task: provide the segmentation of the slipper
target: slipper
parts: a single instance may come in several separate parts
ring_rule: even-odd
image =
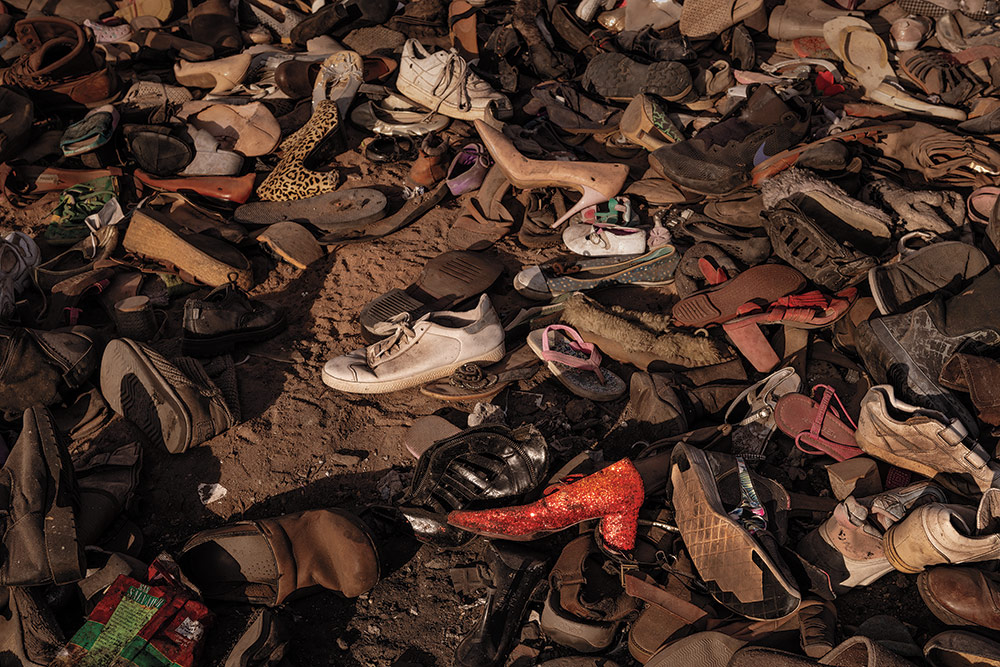
[[[680,326],[701,327],[711,324],[720,324],[735,318],[740,314],[740,309],[750,302],[771,303],[782,297],[798,292],[806,285],[806,279],[800,272],[790,267],[778,264],[765,264],[752,267],[719,285],[705,289],[677,302],[671,313]]]
[[[322,258],[325,254],[323,249],[312,234],[302,226],[294,222],[285,221],[276,223],[268,227],[257,237],[257,241],[267,246],[276,256],[299,269],[306,269],[311,263]]]
[[[347,117],[348,112],[363,81],[363,61],[360,55],[353,51],[344,50],[334,53],[323,62],[317,75],[312,94],[314,109],[322,100],[331,100],[336,102],[342,117]]]
[[[587,257],[562,258],[539,265],[526,267],[515,276],[514,287],[521,295],[534,300],[549,300],[559,295],[571,292],[582,292],[609,287],[640,286],[659,286],[673,283],[675,272],[681,256],[671,244],[655,248],[644,254],[635,256]]]
[[[441,114],[429,113],[414,102],[398,94],[392,93],[378,101],[372,100],[359,105],[353,109],[350,115],[351,122],[359,127],[375,134],[401,136],[420,136],[445,129],[451,119]]]
[[[560,382],[575,395],[599,402],[615,400],[623,395],[626,389],[625,382],[617,375],[600,367],[601,355],[594,344],[585,342],[576,330],[568,326],[555,324],[532,332],[527,336],[527,344],[541,360],[545,361],[549,369]]]
[[[801,393],[792,393],[782,396],[777,402],[774,409],[774,422],[783,433],[795,439],[796,448],[805,453],[815,455],[828,455],[840,462],[863,454],[855,439],[856,424],[847,412],[835,390],[828,385],[820,384],[813,387],[813,394],[818,388],[823,390],[820,403]],[[831,399],[836,399],[840,411],[830,407]],[[846,419],[850,425],[845,424],[840,418]]]
[[[380,339],[374,330],[375,326],[403,313],[409,313],[414,321],[428,312],[448,310],[468,299],[482,294],[497,280],[503,271],[503,265],[497,260],[481,253],[465,251],[449,251],[429,260],[416,282],[404,289],[394,288],[362,307],[359,317],[363,337],[371,343]]]
[[[233,214],[235,221],[249,225],[269,225],[287,220],[311,225],[327,232],[340,231],[345,225],[354,228],[383,218],[388,201],[383,193],[371,188],[350,188],[296,200],[250,203],[239,206]]]
[[[775,421],[782,432],[794,439],[797,448],[808,455],[829,456],[841,462],[865,453],[856,445],[855,435],[856,426],[841,404],[839,412],[829,407],[828,402],[831,396],[840,401],[832,387],[825,385],[818,385],[813,389],[824,388],[824,394],[820,403],[805,395],[796,393],[786,395],[779,400],[775,408]],[[842,416],[850,422],[850,427],[837,416]]]
[[[465,365],[453,372],[450,378],[421,387],[420,392],[426,396],[446,401],[483,401],[491,399],[511,384],[534,377],[540,367],[540,361],[530,348],[522,346],[504,356],[501,361],[488,366],[472,363]]]
[[[60,147],[65,157],[75,156],[92,151],[108,142],[118,126],[119,114],[112,105],[105,105],[92,110],[80,121],[69,126],[64,133],[60,141]]]

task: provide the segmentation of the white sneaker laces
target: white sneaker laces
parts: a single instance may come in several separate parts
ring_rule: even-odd
[[[408,342],[416,335],[411,325],[411,313],[401,313],[384,322],[377,323],[372,327],[372,331],[375,335],[387,337],[368,347],[366,354],[369,366],[374,367],[385,357],[397,350],[399,346]]]
[[[433,111],[435,113],[439,110],[444,101],[457,91],[459,98],[457,105],[460,111],[466,111],[472,108],[471,96],[468,89],[470,84],[469,77],[475,75],[469,70],[467,62],[453,50],[448,53],[448,57],[441,69],[437,79],[432,88],[432,92],[438,99],[438,103]],[[476,79],[471,82],[476,84]]]

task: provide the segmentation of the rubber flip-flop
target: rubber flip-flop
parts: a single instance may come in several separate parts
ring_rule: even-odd
[[[495,396],[506,387],[518,381],[529,379],[535,375],[540,367],[541,361],[528,346],[522,346],[508,353],[501,361],[491,365],[483,365],[476,363],[467,364],[453,372],[452,377],[429,384],[419,389],[421,393],[430,397],[446,401],[474,401],[486,400]]]
[[[740,308],[749,303],[769,304],[784,296],[798,292],[806,285],[806,278],[794,268],[778,264],[765,264],[752,267],[719,285],[702,290],[680,301],[673,306],[672,314],[677,323],[684,326],[699,327],[728,321],[739,315]]]
[[[544,361],[556,379],[577,396],[598,402],[615,400],[623,395],[626,389],[625,382],[617,375],[600,366],[601,356],[595,345],[588,343],[571,327],[556,324],[531,332],[527,338],[528,345],[540,359]]]
[[[823,384],[814,386],[814,390],[823,389],[820,403],[801,393],[790,393],[783,396],[776,403],[773,416],[776,425],[784,433],[795,440],[796,447],[807,454],[820,455],[829,455],[840,462],[863,454],[855,439],[856,426],[832,387]],[[832,399],[836,399],[839,411],[835,411],[830,404]],[[845,424],[841,417],[852,425]]]
[[[374,326],[403,313],[409,313],[414,321],[428,312],[448,310],[468,299],[483,294],[503,273],[503,266],[498,260],[478,252],[462,251],[450,251],[431,259],[426,265],[417,281],[405,289],[395,288],[378,297],[363,307],[359,316],[363,338],[372,343],[380,338],[374,331]]]
[[[383,218],[388,201],[383,193],[371,188],[352,188],[296,200],[250,203],[239,206],[234,213],[234,218],[237,222],[248,225],[271,225],[285,220],[311,225],[325,232],[342,231],[346,228],[354,229]]]

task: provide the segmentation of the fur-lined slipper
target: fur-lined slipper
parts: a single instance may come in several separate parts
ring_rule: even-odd
[[[619,306],[606,307],[580,293],[571,295],[566,299],[561,319],[576,329],[585,340],[595,344],[609,356],[619,362],[631,364],[643,370],[654,371],[681,368],[697,368],[719,364],[735,359],[736,354],[727,342],[717,339],[672,328],[670,315],[628,310]]]
[[[594,344],[588,343],[571,327],[556,324],[530,333],[527,339],[528,345],[539,358],[543,360],[556,378],[575,395],[595,401],[612,401],[622,396],[626,388],[624,381],[617,375],[601,367],[601,355]]]

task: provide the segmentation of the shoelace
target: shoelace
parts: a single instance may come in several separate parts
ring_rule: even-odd
[[[373,367],[384,357],[395,351],[399,345],[407,342],[415,336],[415,332],[411,325],[411,317],[409,313],[401,313],[384,322],[377,323],[372,328],[373,334],[386,337],[368,347],[366,354],[369,365]]]
[[[459,95],[458,108],[463,111],[471,109],[471,97],[468,90],[470,72],[467,62],[452,49],[432,88],[432,93],[438,98],[438,102],[431,113],[437,113],[444,101],[457,91]]]

